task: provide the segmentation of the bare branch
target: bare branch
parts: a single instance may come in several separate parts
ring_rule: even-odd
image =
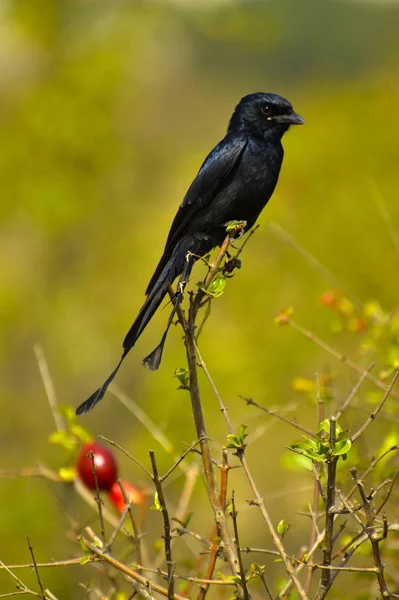
[[[174,580],[173,576],[174,566],[172,559],[171,542],[171,529],[169,516],[167,507],[162,487],[162,479],[159,474],[157,466],[154,451],[149,451],[153,472],[153,479],[156,489],[159,503],[161,507],[164,524],[164,538],[165,552],[168,574],[168,599],[173,600],[174,596]]]

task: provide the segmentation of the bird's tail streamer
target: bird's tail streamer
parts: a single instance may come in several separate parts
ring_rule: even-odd
[[[177,275],[181,274],[172,312],[168,320],[167,327],[160,343],[150,355],[142,362],[152,370],[158,369],[162,358],[162,354],[168,331],[178,307],[183,297],[184,286],[188,279],[195,261],[196,257],[188,253],[188,249],[195,254],[200,250],[201,239],[183,239],[175,249],[170,259],[160,275],[155,285],[148,295],[134,323],[125,338],[123,345],[123,353],[116,367],[102,385],[84,402],[77,409],[75,414],[80,415],[90,412],[102,399],[108,387],[115,377],[124,359],[132,348],[159,306],[166,294],[169,286]]]

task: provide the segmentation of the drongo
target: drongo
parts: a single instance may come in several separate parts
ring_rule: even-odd
[[[168,326],[159,345],[143,362],[152,370],[158,369],[167,332],[182,297],[184,286],[188,279],[195,261],[223,243],[226,236],[226,224],[231,221],[246,222],[245,229],[250,229],[269,200],[277,183],[283,158],[282,137],[291,125],[303,124],[304,120],[294,111],[290,102],[279,95],[268,93],[254,93],[244,96],[235,109],[230,120],[226,136],[219,142],[206,158],[185,196],[171,225],[163,254],[147,287],[145,301],[123,342],[123,352],[119,363],[103,385],[78,407],[76,413],[80,415],[88,412],[101,400],[123,361],[149,322],[165,296],[169,286],[180,275],[180,280]]]

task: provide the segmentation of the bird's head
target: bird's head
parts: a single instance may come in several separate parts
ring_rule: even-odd
[[[259,135],[263,135],[268,132],[274,132],[281,137],[290,125],[295,125],[304,124],[304,119],[295,112],[291,103],[283,97],[275,94],[258,92],[243,97],[237,106],[231,118],[228,131],[246,131],[251,134]]]

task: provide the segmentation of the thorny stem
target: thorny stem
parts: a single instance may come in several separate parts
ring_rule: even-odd
[[[169,590],[168,590],[137,573],[123,563],[119,561],[108,553],[106,553],[98,546],[92,543],[86,538],[82,537],[81,540],[90,551],[98,558],[116,569],[135,582],[143,592],[148,592],[152,590],[159,593],[169,599]],[[187,600],[186,598],[175,593],[172,597],[175,600]]]
[[[171,544],[171,529],[169,516],[161,482],[162,480],[159,474],[154,453],[152,450],[149,452],[153,471],[153,479],[156,489],[160,505],[162,509],[162,513],[164,524],[164,537],[165,553],[168,575],[168,599],[173,600],[174,596],[174,580],[173,576],[174,566],[172,559]]]
[[[373,421],[376,417],[391,393],[392,397],[397,392],[393,392],[393,388],[396,381],[399,375],[399,370],[397,370],[394,375],[389,385],[385,390],[385,392],[381,400],[375,409],[370,415],[366,422],[362,426],[351,438],[352,444],[358,438]]]
[[[327,502],[325,508],[325,531],[323,547],[323,565],[327,567],[331,565],[331,560],[333,549],[333,538],[334,520],[335,516],[333,510],[335,504],[336,484],[336,470],[338,457],[330,456],[327,462]],[[317,592],[316,591],[315,600],[322,600],[326,595],[330,587],[331,572],[327,569],[323,568]],[[330,427],[329,444],[331,452],[334,450],[336,441],[336,422],[335,417],[330,417]]]
[[[387,598],[391,596],[388,590],[384,575],[384,566],[382,562],[379,543],[384,537],[376,533],[375,528],[375,516],[370,501],[366,495],[364,489],[363,484],[359,481],[356,468],[352,467],[350,471],[359,491],[365,510],[367,522],[367,532],[372,548],[374,563],[377,570],[377,577],[382,598]]]
[[[239,563],[240,574],[241,584],[243,588],[244,596],[244,600],[250,600],[250,596],[248,591],[244,568],[242,558],[240,551],[240,546],[238,529],[237,518],[237,512],[235,506],[234,489],[232,495],[232,508],[231,515],[233,522],[235,541]]]
[[[220,502],[223,510],[225,510],[227,494],[229,465],[228,462],[228,453],[225,448],[222,453],[222,462],[220,466],[221,475],[220,488]],[[219,550],[219,546],[217,543],[213,542],[211,546],[210,555],[206,575],[207,580],[211,580],[213,575]],[[202,585],[197,596],[197,600],[204,600],[210,585]],[[215,538],[218,533],[218,529],[216,525],[211,535],[211,539]]]
[[[313,479],[314,477],[313,492],[312,521],[312,525],[309,540],[309,547],[312,547],[318,534],[317,523],[318,507],[321,487],[319,478],[320,470],[320,464],[316,462],[313,465]],[[324,420],[324,403],[321,397],[319,377],[316,372],[317,396],[317,422],[320,423]],[[307,569],[305,576],[305,587],[306,593],[309,593],[313,571],[312,569]],[[313,564],[313,556],[309,560],[309,564]]]
[[[234,575],[239,574],[238,559],[224,512],[220,499],[218,487],[213,467],[202,408],[198,380],[195,337],[195,327],[196,319],[201,302],[205,295],[205,291],[199,290],[195,296],[190,298],[190,305],[187,323],[181,322],[184,328],[189,375],[189,390],[196,429],[200,445],[205,477],[208,490],[208,496],[215,515],[215,521],[222,539],[225,553],[231,569]],[[226,237],[210,270],[204,283],[205,290],[217,272],[229,246],[230,236]]]
[[[92,463],[92,468],[95,482],[96,490],[95,500],[97,504],[100,523],[101,536],[105,548],[106,543],[105,532],[105,528],[103,514],[103,502],[101,498],[100,493],[96,468],[94,452],[90,451],[87,456],[89,457]]]
[[[194,298],[191,298],[188,321],[185,331],[186,346],[190,377],[190,392],[198,439],[205,436],[205,426],[203,418],[198,385],[195,336],[195,325],[196,317],[205,293],[203,290],[199,290]],[[208,494],[215,513],[215,520],[220,526],[220,534],[223,540],[228,560],[233,572],[237,575],[238,563],[238,558],[232,547],[231,535],[226,522],[220,503],[209,450],[207,442],[202,449],[205,474],[208,486]],[[256,499],[256,504],[259,508],[286,568],[287,572],[293,581],[302,600],[307,600],[307,596],[296,574],[292,562],[285,552],[284,546],[274,526],[263,499],[254,481],[244,454],[240,452],[239,457]],[[205,280],[204,286],[205,290],[218,270],[220,263],[229,246],[229,236],[227,236]],[[201,358],[201,364],[205,374],[210,382],[217,398],[220,403],[220,397],[207,369],[203,368],[204,362]],[[226,421],[231,433],[232,427],[228,417]],[[227,410],[221,410],[226,418]],[[224,516],[220,519],[219,512]],[[221,403],[221,407],[226,408]]]
[[[127,508],[131,523],[135,542],[136,546],[136,556],[137,564],[140,565],[142,564],[142,557],[140,536],[138,526],[134,517],[132,508],[131,503],[121,480],[118,478],[118,484],[124,499],[126,507]]]
[[[44,590],[40,576],[36,560],[34,554],[33,547],[32,547],[28,536],[26,536],[28,546],[31,556],[33,562],[34,568],[39,586],[41,591],[41,597],[45,600],[46,600],[46,598]]]

